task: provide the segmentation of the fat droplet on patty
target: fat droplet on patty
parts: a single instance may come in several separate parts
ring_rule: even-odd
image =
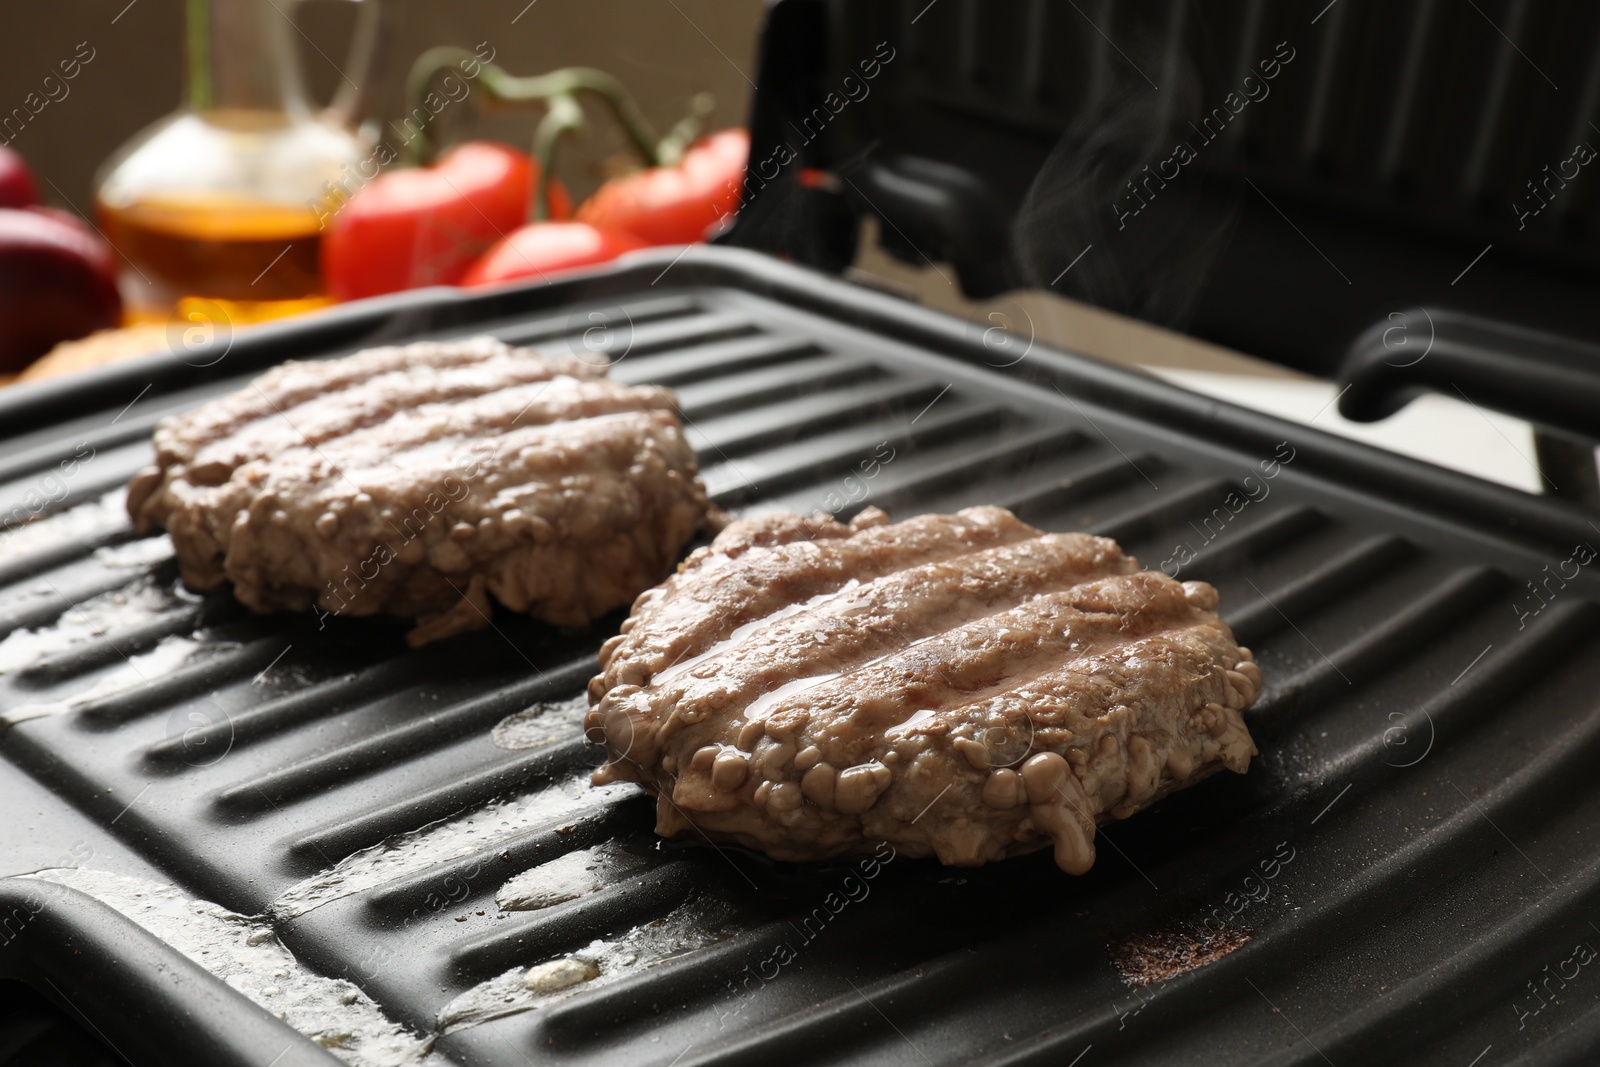
[[[825,762],[814,764],[805,772],[801,782],[801,789],[804,796],[825,810],[833,810],[837,779],[837,773],[831,765]]]
[[[1249,681],[1254,692],[1259,692],[1262,682],[1262,673],[1258,665],[1248,659],[1242,659],[1236,667],[1235,670]],[[1247,650],[1240,650],[1246,653]]]
[[[980,771],[987,770],[991,764],[987,747],[971,738],[956,738],[953,742],[953,746],[972,768]]]
[[[1227,680],[1238,695],[1241,702],[1235,706],[1240,708],[1247,707],[1254,699],[1256,695],[1256,687],[1250,679],[1244,672],[1236,670],[1226,671]]]
[[[604,670],[614,655],[617,648],[625,639],[626,635],[619,633],[606,640],[601,646],[598,659],[600,668]]]
[[[727,793],[743,785],[748,775],[748,757],[736,749],[723,748],[716,756],[712,763],[711,777],[714,787]]]
[[[739,749],[746,752],[752,752],[765,732],[765,723],[760,720],[753,720],[746,723],[737,736],[736,744]]]
[[[839,811],[846,814],[861,814],[868,810],[876,800],[892,783],[893,775],[888,767],[876,761],[866,763],[848,768],[839,774],[835,791],[835,803]]]
[[[1030,806],[1029,815],[1036,828],[1050,837],[1054,844],[1054,857],[1058,866],[1068,874],[1083,874],[1089,870],[1095,859],[1093,822],[1088,813],[1088,802],[1081,785],[1064,758],[1055,753],[1041,753],[1029,759],[1023,766],[1021,774]]]
[[[1018,806],[1024,799],[1021,776],[1014,770],[1007,768],[1001,768],[992,771],[985,781],[982,792],[982,796],[986,804],[997,809],[1006,809]]]

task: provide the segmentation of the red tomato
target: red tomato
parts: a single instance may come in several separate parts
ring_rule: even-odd
[[[603,230],[583,222],[544,222],[523,227],[498,243],[470,268],[460,283],[465,286],[476,286],[531,277],[542,277],[555,272],[609,261],[626,252],[647,247],[629,234]]]
[[[710,135],[691,147],[676,166],[646,169],[608,181],[579,207],[576,218],[604,229],[626,231],[648,244],[686,244],[704,240],[707,230],[738,209],[742,189],[743,173],[749,153],[749,134],[743,129],[727,129]]]
[[[338,300],[349,300],[426,285],[456,283],[485,250],[525,222],[538,165],[526,153],[492,142],[468,142],[450,149],[432,167],[403,169],[383,173],[363,187],[335,214],[321,244],[321,266],[325,288]],[[570,214],[570,201],[563,188],[551,182],[551,213],[559,218]]]

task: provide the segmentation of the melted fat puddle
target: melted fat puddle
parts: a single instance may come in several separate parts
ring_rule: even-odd
[[[17,629],[0,641],[0,675],[27,669],[50,657],[76,648],[110,634],[153,622],[176,611],[200,603],[200,598],[179,589],[167,588],[145,575],[121,588],[86,599],[65,611],[53,624],[35,629]]]
[[[291,887],[270,906],[269,912],[282,921],[293,918],[331,901],[358,893],[456,858],[472,855],[523,833],[598,808],[637,790],[630,782],[591,787],[586,771],[534,793],[487,805],[390,838],[343,859],[334,866]]]
[[[505,883],[496,894],[496,902],[501,911],[518,911],[537,910],[582,897],[648,869],[648,864],[639,857],[626,853],[609,842],[589,848],[569,852],[516,875]]]
[[[599,971],[597,976],[556,991],[541,992],[528,988],[522,981],[530,968],[553,960],[529,961],[484,982],[453,999],[439,1014],[435,1030],[441,1036],[511,1014],[537,1009],[576,994],[610,984],[726,938],[726,917],[691,899],[662,918],[637,927],[611,940],[595,940],[579,952],[556,958],[591,964]]]
[[[509,750],[519,750],[539,748],[574,739],[581,734],[584,716],[588,708],[587,695],[582,694],[565,702],[542,702],[503,718],[491,731],[491,740],[498,747]]]
[[[64,868],[40,871],[27,877],[77,889],[113,908],[270,1013],[355,1067],[446,1067],[446,1061],[430,1052],[435,1035],[420,1035],[389,1019],[378,1005],[350,981],[322,976],[304,968],[264,921],[234,913],[211,902],[192,899],[175,886],[102,871]]]
[[[128,529],[130,524],[126,510],[125,489],[118,488],[101,496],[49,516],[20,524],[7,533],[0,535],[0,544],[8,558],[57,548],[64,543],[76,543],[93,538],[104,537]],[[155,539],[164,542],[164,537]]]
[[[102,677],[90,687],[63,700],[22,704],[0,712],[0,728],[31,719],[65,713],[90,701],[129,690],[163,677],[189,661],[192,655],[204,647],[208,651],[226,651],[228,647],[214,644],[205,645],[184,635],[165,638],[149,651],[131,656]]]

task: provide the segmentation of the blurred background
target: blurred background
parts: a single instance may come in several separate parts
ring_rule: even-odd
[[[390,0],[390,21],[372,94],[375,116],[387,123],[404,113],[404,79],[411,61],[429,47],[449,43],[471,48],[487,41],[497,63],[520,75],[579,65],[602,68],[623,80],[661,131],[683,114],[694,94],[708,90],[716,99],[711,128],[743,124],[756,75],[753,60],[763,4],[757,0],[533,0]],[[47,4],[9,4],[0,45],[0,114],[18,105],[84,41],[94,50],[94,58],[70,84],[67,98],[48,104],[10,143],[37,170],[47,201],[87,213],[95,170],[126,140],[179,106],[184,86],[184,3],[169,0],[55,0]],[[302,71],[317,100],[330,100],[339,86],[357,5],[346,0],[304,0],[297,16]],[[563,165],[562,177],[579,198],[600,182],[604,161],[626,147],[612,123],[597,119]],[[482,135],[531,146],[536,115],[482,117],[470,108],[440,118],[440,136],[446,140]]]
[[[615,75],[660,134],[708,99],[705,130],[749,126],[764,146],[791,134],[859,53],[880,38],[901,40],[908,55],[863,103],[817,139],[793,173],[825,173],[835,188],[827,226],[785,209],[779,233],[741,216],[748,243],[963,317],[987,338],[994,329],[1162,375],[1188,387],[1534,492],[1548,489],[1539,461],[1565,463],[1584,503],[1600,505],[1590,438],[1536,433],[1525,402],[1500,413],[1451,394],[1427,396],[1378,423],[1342,418],[1340,368],[1361,328],[1402,307],[1462,308],[1507,324],[1600,339],[1593,303],[1595,184],[1583,179],[1524,234],[1508,212],[1524,199],[1537,214],[1539,165],[1581,166],[1565,156],[1600,98],[1600,70],[1584,43],[1600,32],[1596,12],[1506,1],[1482,10],[1364,3],[1054,4],[1017,1],[833,5],[840,55],[810,54],[802,33],[776,32],[766,55],[774,89],[766,118],[753,114],[766,4],[753,0],[389,0],[365,115],[379,139],[403,143],[407,69],[425,49],[448,44],[476,50],[516,76],[584,65]],[[13,5],[0,46],[0,136],[34,168],[43,202],[90,219],[97,180],[114,152],[181,104],[187,79],[183,0],[63,0],[47,5]],[[1107,209],[1140,205],[1138,164],[1166,155],[1173,131],[1204,116],[1259,58],[1278,55],[1293,69],[1246,117],[1127,233]],[[293,47],[313,100],[326,103],[348,84],[345,64],[361,5],[344,0],[266,0],[294,17]],[[638,162],[618,123],[586,96],[587,129],[563,147],[556,170],[576,204]],[[979,235],[964,248],[891,190],[931,160],[991,182],[957,227]],[[436,144],[491,140],[530,151],[542,109],[484,104],[479,93],[466,106],[447,108],[430,127]],[[57,374],[108,359],[98,334],[52,353],[25,374]],[[114,339],[126,356],[162,342],[155,324]],[[82,65],[71,81],[50,80],[74,56]],[[1367,346],[1387,377],[1391,353]],[[828,229],[831,250],[802,247]],[[1475,391],[1482,397],[1504,395],[1492,380]],[[1547,365],[1586,360],[1561,350]],[[231,58],[213,56],[223,78]]]

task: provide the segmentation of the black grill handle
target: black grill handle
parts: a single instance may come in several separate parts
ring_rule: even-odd
[[[1434,392],[1528,420],[1541,427],[1592,440],[1600,440],[1600,346],[1439,308],[1413,307],[1391,312],[1361,333],[1347,349],[1341,367],[1340,413],[1355,421],[1375,421],[1391,415],[1424,392]]]
[[[1533,422],[1536,459],[1547,492],[1600,511],[1600,475],[1596,469],[1595,442],[1600,439],[1600,346],[1445,309],[1412,307],[1391,312],[1358,335],[1346,351],[1341,367],[1340,412],[1355,421],[1375,421],[1391,415],[1424,392],[1437,392]]]

